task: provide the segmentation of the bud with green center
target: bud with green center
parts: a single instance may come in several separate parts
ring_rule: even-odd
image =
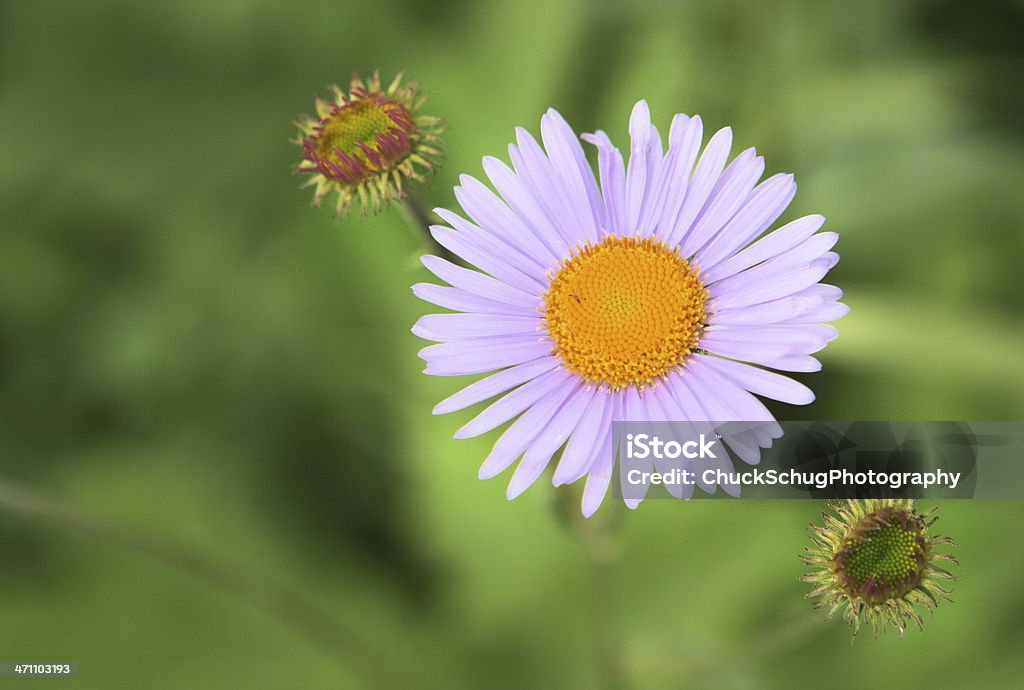
[[[302,163],[295,171],[311,176],[306,186],[315,186],[314,204],[318,206],[324,196],[332,192],[337,193],[336,216],[348,211],[357,201],[364,214],[368,211],[379,212],[386,203],[403,196],[409,181],[420,181],[436,167],[442,155],[439,136],[444,129],[440,118],[419,114],[419,110],[425,100],[414,83],[404,82],[400,73],[385,90],[381,85],[379,74],[375,73],[366,81],[355,74],[347,94],[337,86],[332,87],[333,100],[316,100],[317,118],[303,117],[296,122],[299,132],[294,142],[302,148]]]
[[[922,606],[930,612],[943,599],[949,600],[949,591],[942,583],[957,579],[940,562],[957,563],[951,555],[934,551],[935,545],[956,545],[950,538],[929,533],[936,519],[934,509],[918,514],[914,501],[909,499],[866,499],[848,501],[831,507],[835,514],[823,512],[824,526],[811,526],[814,546],[805,548],[804,562],[815,570],[800,578],[816,586],[807,596],[819,598],[813,603],[816,608],[827,607],[829,619],[842,608],[844,618],[856,634],[862,625],[870,624],[876,637],[891,624],[903,635],[910,620],[921,629],[923,621],[918,609]]]

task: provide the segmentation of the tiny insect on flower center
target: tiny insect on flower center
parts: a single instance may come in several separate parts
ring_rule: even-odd
[[[659,241],[647,238],[608,236],[597,243],[587,243],[579,247],[557,269],[544,296],[544,322],[555,344],[554,351],[566,367],[588,381],[614,389],[651,383],[682,362],[698,343],[705,316],[706,291],[695,268],[674,249]]]
[[[921,521],[900,510],[888,510],[866,516],[858,527],[851,532],[833,559],[833,567],[845,590],[852,596],[861,598],[871,604],[878,604],[903,596],[918,585],[926,563],[928,546],[923,534],[924,528]]]
[[[315,153],[319,158],[340,163],[338,152],[357,160],[371,171],[379,170],[410,152],[412,143],[406,136],[412,129],[412,117],[407,109],[399,103],[375,94],[370,94],[340,106],[322,122],[320,132],[316,139]]]

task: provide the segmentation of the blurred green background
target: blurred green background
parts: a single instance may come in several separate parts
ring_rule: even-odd
[[[794,171],[801,188],[785,218],[820,211],[840,234],[842,261],[831,276],[853,309],[810,382],[819,398],[809,409],[773,408],[788,419],[1020,419],[1024,410],[1020,265],[1024,254],[1024,122],[1021,118],[1022,4],[865,0],[777,3],[531,0],[513,3],[401,2],[68,2],[0,3],[0,480],[127,529],[111,536],[0,508],[0,660],[78,660],[79,677],[36,686],[119,687],[595,687],[613,663],[631,687],[1016,687],[1024,670],[1023,505],[1010,502],[946,502],[939,526],[961,543],[962,580],[922,633],[855,640],[839,620],[826,623],[804,603],[798,556],[821,505],[813,502],[651,501],[630,514],[608,501],[598,516],[615,528],[607,568],[590,573],[582,545],[554,516],[558,494],[542,481],[513,503],[504,500],[505,478],[480,483],[475,474],[495,435],[458,443],[449,436],[473,411],[433,419],[429,408],[465,382],[422,376],[410,325],[429,309],[408,288],[429,277],[416,261],[423,248],[396,208],[372,218],[333,221],[289,171],[298,160],[291,123],[331,81],[344,84],[352,70],[409,71],[430,94],[429,110],[448,120],[447,163],[421,193],[428,204],[451,206],[458,174],[480,175],[483,154],[503,155],[517,124],[536,132],[543,109],[556,106],[580,132],[603,128],[622,145],[631,104],[646,97],[663,132],[674,112],[701,113],[709,130],[732,124],[740,147],[757,145],[771,172]],[[154,547],[166,540],[236,569],[218,586],[219,566]],[[266,582],[294,593],[312,609],[302,609]]]

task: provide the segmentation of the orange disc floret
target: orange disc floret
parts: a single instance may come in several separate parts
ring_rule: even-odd
[[[675,249],[656,239],[632,237],[608,236],[597,243],[587,243],[577,248],[557,269],[544,296],[544,322],[555,344],[554,351],[566,367],[589,382],[613,389],[650,384],[681,363],[697,346],[704,323],[707,293],[696,269]]]

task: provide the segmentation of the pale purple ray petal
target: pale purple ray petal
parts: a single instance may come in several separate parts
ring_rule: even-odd
[[[701,337],[699,348],[723,357],[762,364],[766,361],[770,361],[791,355],[791,349],[785,345],[770,343],[759,343],[737,342],[725,340],[719,340],[714,333],[707,333]]]
[[[814,393],[804,385],[794,380],[776,373],[741,363],[703,355],[693,355],[694,359],[699,359],[719,373],[752,393],[783,402],[800,405],[808,404],[814,400]]]
[[[681,426],[685,435],[691,437],[696,435],[698,430],[707,426],[699,422],[716,422],[686,385],[684,380],[688,374],[687,368],[668,376],[664,385],[669,398],[675,402],[677,419],[695,422],[692,424],[685,424]],[[716,485],[712,482],[704,482],[703,477],[703,471],[699,471],[695,479],[695,484],[707,493],[715,493]],[[705,465],[700,470],[708,469]]]
[[[456,198],[469,216],[482,228],[500,238],[507,246],[518,250],[534,259],[543,272],[558,263],[559,257],[535,234],[536,230],[522,221],[508,205],[480,181],[468,175],[460,175],[461,186],[457,186],[454,191]]]
[[[545,356],[535,360],[500,371],[473,383],[438,403],[433,409],[433,414],[438,415],[456,411],[483,401],[533,379],[560,366],[560,360],[554,356]]]
[[[689,362],[687,369],[706,381],[710,389],[727,391],[730,404],[736,415],[736,421],[751,422],[762,422],[752,429],[761,448],[769,448],[773,439],[781,437],[783,432],[772,414],[763,403],[739,385],[726,378],[710,367],[702,360],[694,359]]]
[[[468,338],[472,339],[493,336],[524,335],[542,335],[543,329],[539,316],[501,316],[466,313],[456,314],[431,314],[421,317],[413,327],[412,332],[420,338],[440,342],[444,342]]]
[[[545,278],[549,265],[543,263],[535,256],[517,246],[512,246],[500,235],[480,227],[464,219],[457,214],[442,208],[435,208],[434,212],[459,233],[461,237],[471,240],[483,251],[499,256],[506,262],[524,274],[538,281],[546,283]]]
[[[837,302],[829,302],[812,311],[791,318],[786,321],[788,323],[825,323],[840,319],[849,313],[850,309],[848,305]]]
[[[681,253],[685,256],[692,256],[711,239],[735,215],[750,196],[757,182],[763,173],[765,164],[763,157],[757,156],[754,149],[749,149],[740,154],[721,175],[707,201],[695,221],[691,230],[681,242]]]
[[[636,422],[649,421],[659,421],[651,418],[651,412],[645,402],[640,396],[638,390],[635,386],[630,386],[621,392],[623,407],[623,420]],[[635,489],[628,498],[624,497],[624,502],[629,509],[635,509],[643,499],[650,488],[650,483],[644,483]],[[640,496],[632,495],[639,492]]]
[[[509,467],[529,446],[549,422],[567,398],[579,386],[575,381],[568,384],[560,386],[539,400],[525,411],[499,438],[477,472],[480,479],[492,478]]]
[[[645,391],[641,399],[642,405],[646,419],[654,422],[666,422],[673,421],[672,406],[667,405],[663,398],[671,396],[663,390],[664,386],[659,385]],[[663,456],[654,458],[653,462],[655,470],[664,476],[669,475],[675,470],[685,469],[687,465],[685,456],[673,458]],[[685,487],[681,484],[666,483],[661,486],[673,496],[677,498],[689,497],[692,492],[692,485],[689,492],[685,492]]]
[[[777,349],[770,352],[763,352],[749,346],[736,345],[713,349],[709,348],[708,351],[721,356],[764,366],[784,372],[816,372],[821,370],[821,364],[813,356],[801,354],[777,354]]]
[[[602,196],[605,210],[605,223],[603,228],[606,233],[621,234],[625,233],[625,170],[621,153],[612,143],[605,132],[599,130],[595,133],[582,135],[583,140],[598,148],[598,164]]]
[[[592,171],[578,139],[572,129],[560,114],[552,108],[541,119],[542,141],[554,168],[560,177],[566,192],[565,199],[574,214],[578,216],[584,239],[598,240],[597,230],[604,225],[604,210]]]
[[[553,169],[547,155],[529,132],[519,126],[516,130],[517,145],[509,145],[509,156],[515,170],[541,208],[568,246],[573,247],[582,240],[583,235],[578,228],[586,219],[577,219],[564,201],[561,181],[558,172]]]
[[[604,436],[611,423],[612,403],[611,394],[597,389],[580,421],[569,439],[552,479],[553,486],[557,486],[575,481],[584,475],[599,451],[597,444]]]
[[[761,235],[782,213],[792,200],[796,192],[796,185],[791,174],[779,174],[771,177],[755,188],[743,206],[729,222],[702,248],[696,253],[695,261],[706,272]]]
[[[425,301],[440,307],[456,311],[486,314],[527,315],[537,316],[537,306],[513,305],[488,299],[461,289],[443,286],[430,283],[417,283],[412,286],[412,290],[415,296]]]
[[[705,148],[686,188],[685,196],[677,216],[672,219],[669,226],[671,230],[665,234],[666,240],[671,247],[680,244],[689,232],[694,221],[706,202],[722,172],[732,145],[732,129],[725,127],[714,134]]]
[[[418,355],[427,362],[425,373],[434,375],[451,376],[481,373],[530,361],[549,353],[551,349],[551,341],[541,340],[531,334],[527,336],[505,336],[444,342],[429,346],[420,350]]]
[[[627,167],[625,192],[626,206],[626,226],[628,234],[633,234],[638,231],[638,224],[646,190],[649,167],[649,158],[652,150],[650,113],[646,100],[640,100],[633,108],[629,122],[629,132],[631,140],[630,155]]]
[[[828,249],[833,246],[837,238],[835,233],[824,232],[813,236],[800,245],[759,265],[709,286],[709,295],[711,299],[728,294],[750,292],[758,286],[772,283],[780,276],[795,269],[805,268],[825,258]]]
[[[791,372],[795,372],[810,373],[820,371],[822,368],[821,362],[814,357],[809,355],[792,355],[779,358],[765,364],[774,369]]]
[[[484,234],[461,234],[450,228],[434,224],[430,229],[431,235],[442,246],[474,266],[504,283],[530,294],[538,294],[544,291],[547,285],[535,276],[525,273],[507,260],[515,255],[492,246],[488,246],[488,240]]]
[[[688,372],[685,368],[680,374],[669,378],[666,384],[669,392],[676,400],[679,405],[680,409],[693,411],[691,419],[697,422],[702,421],[717,421],[712,413],[706,408],[704,400],[688,384]],[[732,462],[726,453],[718,453],[716,458],[705,458],[695,478],[695,484],[707,493],[716,493],[717,483],[704,481],[704,471],[718,469],[728,471],[732,469]],[[707,429],[706,424],[693,424],[689,429],[688,434],[696,434],[698,430]]]
[[[742,289],[736,289],[720,296],[710,298],[706,305],[707,310],[712,313],[728,309],[735,309],[774,300],[794,294],[818,282],[830,269],[826,266],[816,266],[812,264],[805,268],[795,268],[779,274],[771,274],[771,281],[760,285],[754,283]]]
[[[442,258],[431,255],[425,255],[421,257],[422,264],[437,277],[453,286],[491,300],[518,306],[537,308],[540,304],[540,292],[531,293],[509,285],[477,271],[461,267]]]
[[[824,222],[825,218],[819,215],[809,215],[796,220],[781,227],[719,264],[703,272],[702,277],[707,286],[713,283],[736,274],[761,262],[772,258],[797,246],[816,232]]]
[[[647,158],[654,163],[648,166],[649,172],[645,194],[646,201],[643,205],[637,224],[637,236],[648,237],[657,234],[657,222],[665,205],[670,185],[666,180],[674,177],[677,160],[679,156],[678,146],[673,145],[673,136],[678,140],[686,130],[686,125],[689,119],[686,115],[678,114],[674,116],[670,132],[669,149],[664,157],[651,155]],[[660,137],[652,126],[652,137],[657,136],[658,146],[660,150]]]
[[[678,405],[665,386],[659,385],[647,392],[648,403],[658,408],[661,421],[680,422],[684,420],[678,411]],[[683,455],[675,459],[667,458],[655,459],[655,469],[664,475],[669,474],[674,470],[687,471],[692,469],[692,463]],[[676,483],[678,484],[663,484],[664,488],[674,497],[682,499],[688,499],[692,496],[693,484]],[[678,428],[684,425],[677,424]]]
[[[840,258],[838,254],[834,252],[825,252],[820,258],[813,262],[813,265],[818,265],[823,266],[828,270],[830,270],[839,262]],[[823,235],[829,233],[822,233]]]
[[[507,497],[511,500],[520,494],[535,481],[540,474],[548,465],[554,453],[564,444],[579,422],[595,393],[595,389],[580,385],[563,404],[544,429],[530,444],[514,473],[507,490]]]
[[[641,223],[650,225],[663,240],[668,240],[673,228],[673,223],[685,198],[690,175],[699,152],[703,130],[701,118],[697,116],[688,119],[685,115],[677,115],[672,124],[669,137],[669,149],[660,177],[660,191],[655,205],[651,205],[651,215],[649,220],[646,213]]]
[[[483,159],[483,167],[491,182],[517,216],[546,247],[554,257],[566,257],[569,247],[523,181],[503,162],[496,158],[488,156]]]
[[[454,438],[469,438],[485,433],[506,422],[513,417],[519,414],[556,388],[569,382],[573,376],[560,368],[540,375],[492,403],[474,418],[455,433]]]
[[[706,329],[701,337],[703,347],[707,336],[714,336],[716,342],[748,343],[755,346],[764,345],[783,346],[794,354],[808,354],[819,350],[839,334],[834,327],[823,324],[789,324],[785,325],[751,325],[729,326],[712,326]]]
[[[798,294],[805,295],[813,295],[822,298],[827,301],[833,301],[841,299],[844,295],[843,290],[833,285],[822,283],[811,286]]]
[[[647,188],[644,193],[645,201],[645,205],[651,202],[653,189],[651,187],[653,181],[657,179],[661,167],[663,163],[663,145],[659,130],[655,125],[651,124],[649,138],[649,151],[647,159],[648,168],[646,179]]]
[[[614,462],[614,451],[612,447],[612,427],[610,423],[605,425],[603,437],[595,446],[597,454],[588,472],[581,504],[582,512],[585,517],[589,517],[595,512],[602,502],[606,494],[611,478]],[[619,403],[617,394],[611,396],[612,408],[610,415],[611,419],[616,419]]]
[[[741,419],[742,415],[735,409],[730,390],[716,385],[713,380],[709,380],[700,367],[691,365],[687,368],[688,376],[682,377],[682,384],[688,387],[693,395],[698,400],[712,420],[722,423],[726,422],[745,421]],[[743,433],[723,434],[723,441],[747,464],[754,465],[760,463],[760,449],[757,438],[748,431]]]
[[[831,303],[819,295],[809,294],[805,291],[776,300],[746,307],[718,311],[708,315],[708,322],[717,325],[748,325],[783,323],[795,319],[800,319],[814,314]],[[821,322],[817,319],[810,319],[806,322]]]

